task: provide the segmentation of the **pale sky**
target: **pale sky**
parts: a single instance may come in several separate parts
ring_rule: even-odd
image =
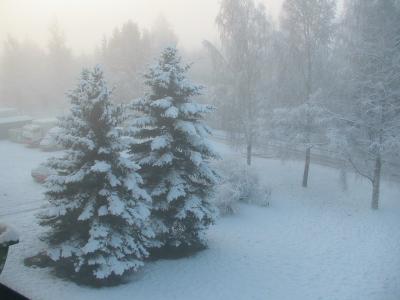
[[[220,0],[0,0],[0,43],[9,34],[21,40],[28,39],[37,42],[42,46],[46,45],[49,26],[56,20],[65,33],[68,46],[72,48],[75,53],[90,53],[100,42],[103,35],[109,35],[115,27],[130,19],[135,22],[141,27],[150,28],[154,21],[160,14],[164,15],[171,24],[179,38],[180,46],[191,49],[199,47],[203,39],[216,39],[215,18],[218,12]],[[277,17],[283,0],[262,0],[273,17]]]

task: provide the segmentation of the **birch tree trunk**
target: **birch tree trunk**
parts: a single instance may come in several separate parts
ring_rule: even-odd
[[[382,164],[380,155],[378,155],[375,161],[375,165],[373,178],[372,183],[373,187],[371,209],[375,210],[379,209],[379,202],[380,188],[381,170]]]

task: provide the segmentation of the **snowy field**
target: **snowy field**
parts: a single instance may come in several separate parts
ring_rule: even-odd
[[[209,248],[192,257],[178,260],[166,260],[150,263],[131,279],[130,283],[118,287],[95,289],[82,286],[52,277],[46,269],[34,269],[23,266],[23,259],[38,252],[43,246],[37,237],[42,229],[36,224],[35,214],[42,201],[42,187],[31,179],[30,171],[51,154],[4,141],[0,141],[0,221],[13,225],[21,235],[21,242],[12,248],[0,281],[33,299],[80,299],[91,300],[114,299],[157,300],[182,299],[186,300],[239,299],[283,299],[400,300],[400,189],[397,185],[384,182],[382,186],[381,210],[370,211],[370,187],[368,182],[349,176],[349,191],[342,193],[339,183],[339,171],[311,164],[310,186],[307,190],[300,187],[303,163],[299,162],[285,162],[255,158],[254,163],[266,184],[272,188],[272,199],[269,208],[242,205],[236,215],[219,219],[217,225],[209,230]],[[224,147],[220,147],[225,156],[231,152]]]

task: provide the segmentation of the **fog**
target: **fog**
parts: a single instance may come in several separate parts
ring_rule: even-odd
[[[35,299],[158,299],[162,300],[331,299],[400,299],[400,0],[21,0],[0,0],[0,274],[9,247],[13,246],[0,281]],[[21,234],[18,246],[18,235],[2,222],[14,224]]]
[[[37,42],[42,46],[46,45],[48,38],[48,28],[56,20],[64,30],[67,40],[67,44],[78,54],[83,52],[87,54],[94,50],[95,46],[102,39],[103,35],[110,35],[113,29],[129,19],[136,22],[142,27],[149,29],[160,15],[165,16],[180,39],[180,45],[190,49],[199,48],[203,39],[215,39],[217,34],[214,20],[218,12],[219,0],[114,0],[0,0],[0,42],[4,40],[9,33],[19,39],[29,39]],[[278,16],[282,0],[264,0],[272,16]]]

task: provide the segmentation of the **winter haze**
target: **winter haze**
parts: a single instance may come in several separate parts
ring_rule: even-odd
[[[60,299],[104,300],[111,299],[166,300],[338,300],[399,300],[400,293],[400,0],[4,0],[0,1],[0,299],[20,299],[16,292],[30,299],[47,300]]]
[[[78,53],[92,51],[96,43],[100,41],[104,34],[110,34],[113,28],[130,19],[149,29],[160,15],[166,16],[180,39],[182,46],[190,48],[200,48],[202,39],[216,39],[217,33],[214,20],[218,12],[219,0],[114,0],[16,0],[0,0],[0,39],[4,40],[8,33],[20,39],[30,39],[43,45],[47,43],[49,26],[56,20],[60,23],[67,37],[68,45]],[[279,13],[282,0],[264,0],[272,16],[277,17]]]

